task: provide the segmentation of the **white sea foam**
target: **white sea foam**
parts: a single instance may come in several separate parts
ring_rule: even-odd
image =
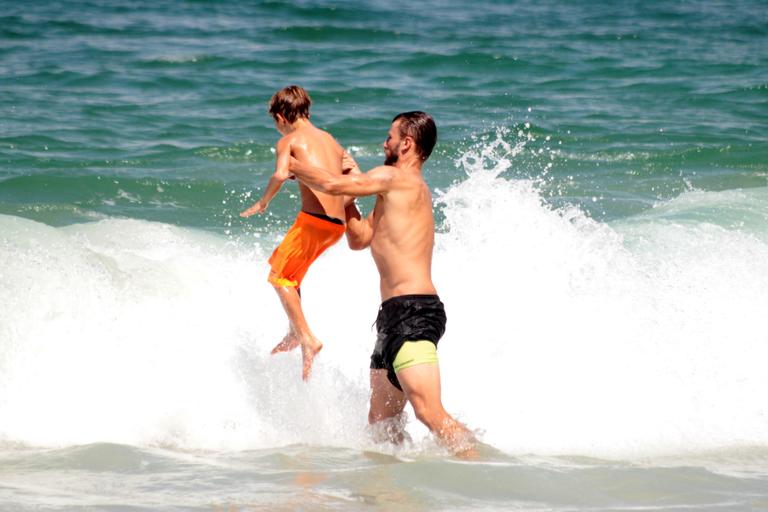
[[[270,357],[269,350],[284,333],[286,323],[275,295],[266,282],[266,262],[261,250],[242,250],[221,238],[144,221],[109,220],[57,229],[16,217],[0,216],[0,283],[0,439],[55,446],[103,441],[140,445],[155,444],[217,449],[273,446],[297,442],[350,443],[342,434],[346,429],[356,444],[362,441],[364,420],[357,411],[365,406],[366,394],[360,365],[346,364],[344,375],[320,358],[315,378],[308,386],[301,382],[298,354]],[[337,308],[312,291],[310,276],[305,293],[308,313],[320,335],[330,336],[344,309],[340,299]],[[354,268],[355,262],[345,264],[343,248],[337,247],[342,262],[332,255],[316,265],[315,273],[341,271],[328,263]],[[345,359],[334,355],[334,343],[329,343],[323,358],[329,363]],[[338,281],[325,284],[327,291],[338,287]],[[330,316],[321,318],[326,307]]]
[[[446,229],[436,240],[434,279],[448,310],[448,332],[439,345],[445,406],[471,427],[482,430],[484,440],[510,453],[579,454],[612,457],[686,452],[738,445],[768,446],[768,409],[762,396],[768,385],[768,375],[763,368],[768,351],[764,312],[768,309],[768,246],[755,236],[687,216],[686,222],[654,216],[608,225],[591,220],[576,208],[556,210],[546,205],[531,182],[498,178],[506,163],[488,168],[488,158],[463,158],[470,177],[437,196],[445,211]],[[304,308],[316,333],[326,344],[309,385],[300,381],[299,353],[269,356],[269,349],[282,337],[287,321],[266,279],[268,247],[259,248],[264,238],[241,243],[187,229],[141,221],[112,219],[57,228],[14,217],[0,215],[0,439],[49,446],[106,441],[138,445],[166,445],[211,449],[261,448],[296,443],[368,446],[365,428],[368,386],[367,359],[374,339],[373,324],[379,303],[377,275],[368,252],[351,252],[341,242],[314,264],[303,285]],[[412,419],[408,428],[418,442],[427,432]]]
[[[768,246],[752,234],[728,229],[706,222],[681,223],[658,219],[610,226],[591,220],[576,209],[553,210],[545,206],[530,183],[497,179],[495,169],[468,166],[469,178],[442,195],[449,231],[439,242],[435,273],[454,319],[440,348],[446,401],[470,423],[486,430],[486,440],[511,452],[568,453],[603,455],[667,453],[746,444],[768,445],[768,407],[760,397],[768,384],[768,375],[761,368],[768,352],[764,313],[768,307]]]

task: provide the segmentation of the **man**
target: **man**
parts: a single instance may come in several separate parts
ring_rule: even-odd
[[[390,440],[401,440],[403,422],[396,421],[403,411],[406,401],[410,402],[418,419],[427,426],[443,445],[455,453],[473,454],[475,441],[470,431],[446,412],[441,401],[440,378],[436,346],[445,329],[446,315],[431,278],[431,265],[434,240],[434,224],[431,193],[421,174],[422,166],[431,153],[437,138],[436,126],[432,118],[424,112],[405,112],[394,118],[384,145],[385,165],[377,167],[366,173],[343,175],[327,171],[309,162],[291,159],[290,170],[308,186],[334,196],[359,196],[376,195],[375,207],[367,218],[363,218],[353,202],[345,207],[348,241],[351,248],[360,250],[369,246],[379,272],[382,303],[377,320],[378,339],[371,360],[371,394],[369,416],[370,425],[388,423]]]
[[[322,349],[322,343],[315,337],[308,325],[301,306],[300,285],[311,264],[329,247],[337,242],[345,232],[344,211],[345,198],[312,190],[299,181],[301,197],[301,209],[294,223],[279,246],[274,251],[269,261],[271,268],[268,280],[275,288],[289,319],[289,331],[280,343],[272,350],[272,354],[292,350],[301,344],[302,352],[302,379],[308,380],[315,355]],[[277,143],[276,169],[269,181],[262,198],[239,215],[245,217],[264,212],[285,181],[292,176],[289,170],[290,159],[294,158],[303,163],[320,166],[334,175],[341,175],[343,162],[347,162],[349,157],[330,134],[313,126],[309,119],[310,97],[302,87],[291,85],[275,93],[269,102],[269,112],[273,117],[277,129],[283,136]]]

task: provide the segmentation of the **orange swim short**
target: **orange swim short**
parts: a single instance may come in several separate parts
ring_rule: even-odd
[[[300,211],[294,223],[279,246],[275,250],[269,260],[271,267],[268,281],[276,286],[284,286],[299,287],[310,265],[328,248],[337,242],[345,232],[345,226]]]

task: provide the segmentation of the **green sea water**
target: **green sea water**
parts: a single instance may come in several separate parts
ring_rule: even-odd
[[[0,510],[539,510],[543,511],[768,510],[768,409],[765,405],[768,289],[768,4],[765,0],[580,2],[404,0],[336,1],[81,0],[20,2],[0,1]],[[308,385],[300,381],[297,354],[268,355],[285,328],[283,313],[266,280],[266,258],[299,209],[296,184],[287,184],[264,215],[242,220],[237,214],[258,198],[274,168],[276,131],[266,109],[272,93],[294,82],[312,94],[312,122],[331,132],[365,169],[383,162],[382,143],[395,113],[419,109],[434,115],[440,140],[423,171],[434,195],[438,232],[432,271],[450,320],[439,353],[445,406],[490,446],[476,462],[454,459],[440,449],[412,415],[407,425],[414,443],[403,447],[374,445],[367,433],[368,363],[378,302],[377,275],[369,256],[336,245],[313,266],[303,293],[304,310],[325,346]]]
[[[441,140],[428,171],[434,187],[445,187],[466,174],[455,162],[480,137],[495,139],[500,128],[511,145],[526,140],[525,153],[517,156],[507,176],[542,179],[542,194],[559,204],[574,203],[602,220],[632,215],[692,188],[707,190],[765,187],[768,104],[768,18],[765,2],[630,2],[606,4],[514,2],[418,2],[90,2],[5,2],[1,31],[0,211],[58,225],[104,216],[125,216],[217,230],[244,227],[231,213],[247,203],[244,194],[260,190],[274,165],[271,150],[278,137],[265,108],[271,93],[290,82],[304,85],[314,98],[313,120],[356,154],[364,167],[381,163],[381,144],[392,116],[401,111],[421,108],[435,115]],[[281,216],[293,211],[296,201],[278,199],[274,209]]]

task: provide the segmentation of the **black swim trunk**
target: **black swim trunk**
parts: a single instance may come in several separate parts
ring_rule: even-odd
[[[404,342],[426,340],[431,341],[436,345],[444,333],[447,319],[443,304],[437,295],[403,295],[390,298],[381,304],[376,322],[377,330],[377,340],[371,359],[370,369],[386,369],[388,379],[397,389],[402,390],[395,373],[393,366],[394,359]]]

